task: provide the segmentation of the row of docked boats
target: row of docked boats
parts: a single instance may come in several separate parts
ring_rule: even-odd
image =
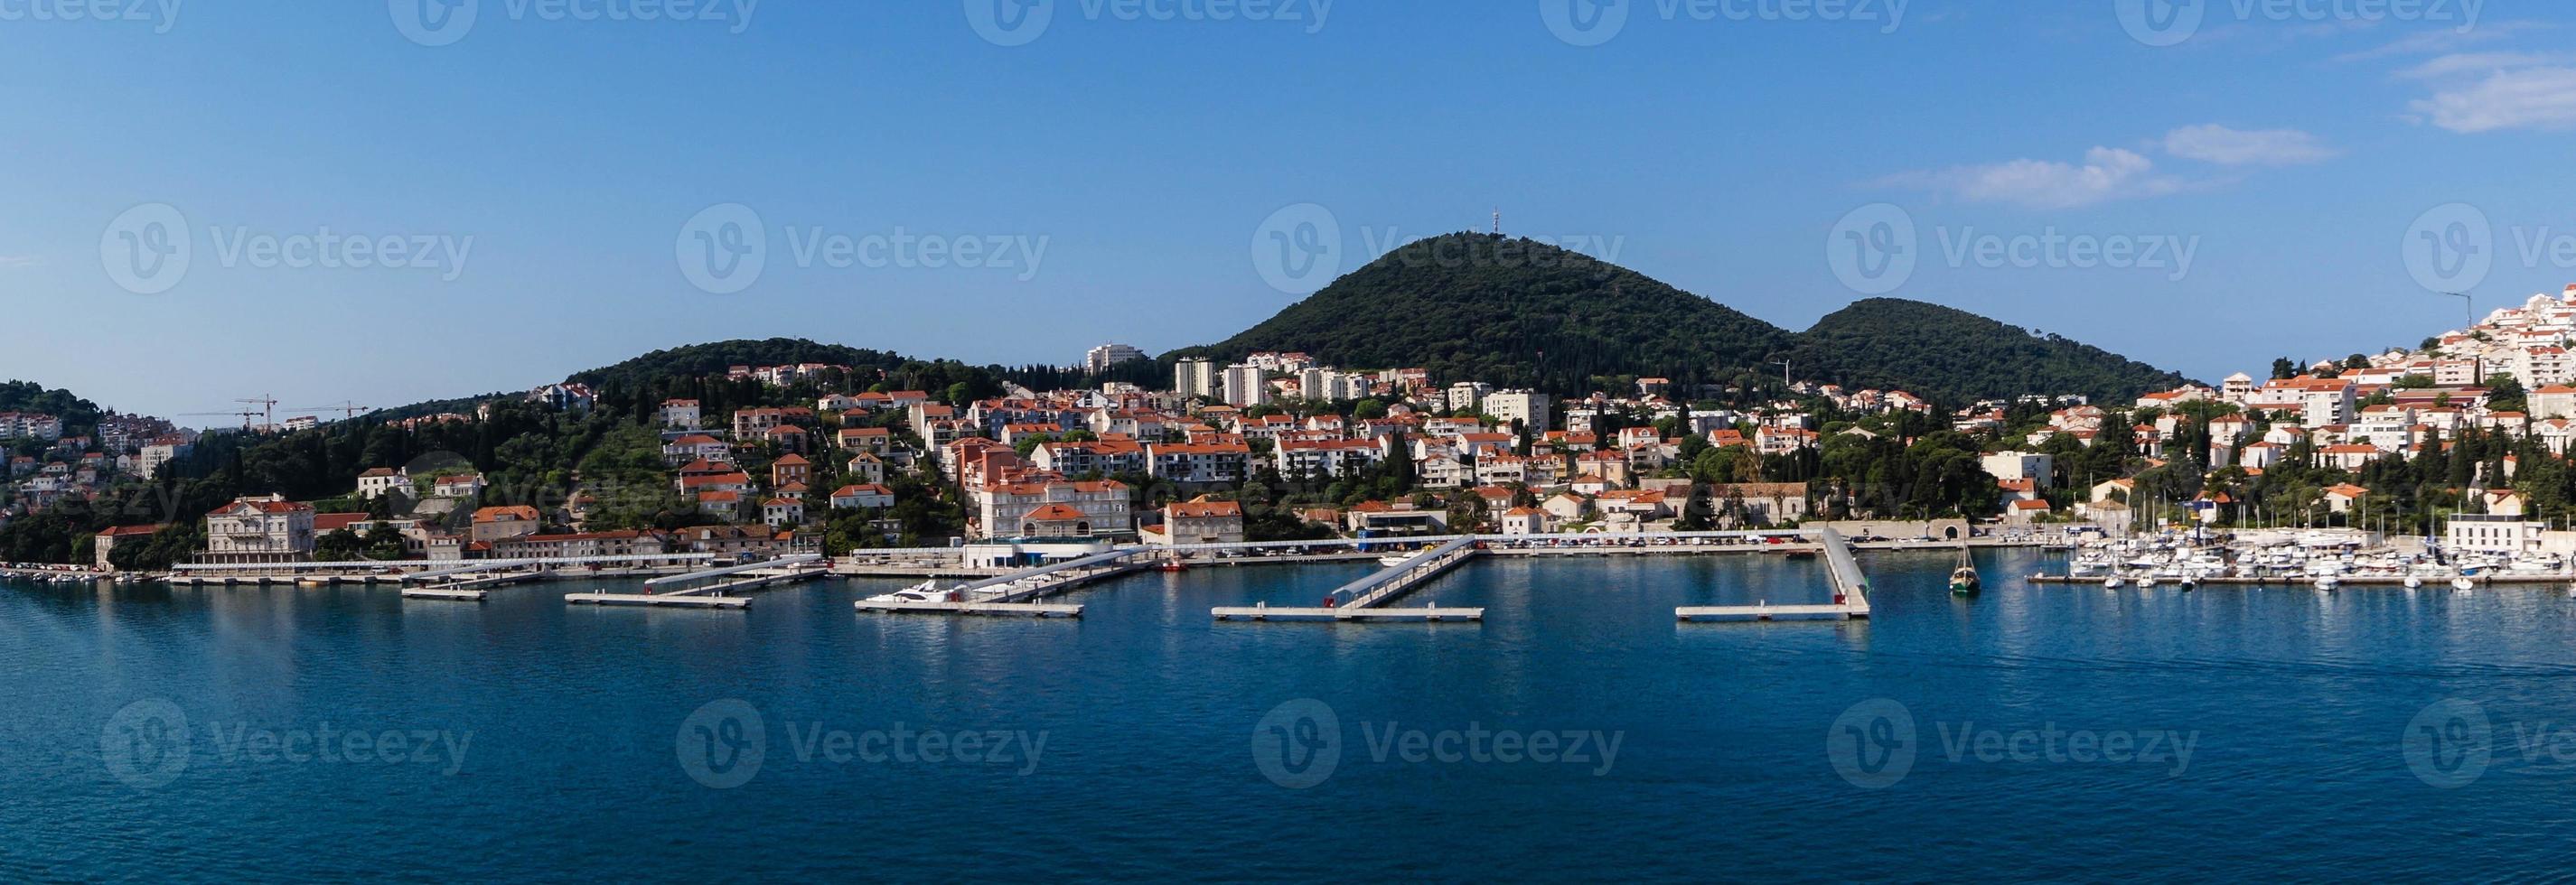
[[[2567,562],[2559,556],[2470,554],[2443,555],[2436,547],[2414,554],[2387,548],[2366,549],[2339,539],[2326,544],[2306,537],[2263,544],[2204,545],[2173,537],[2100,542],[2082,548],[2070,562],[2069,576],[2076,580],[2097,579],[2107,588],[2173,586],[2189,590],[2206,581],[2308,583],[2327,591],[2349,582],[2400,584],[2411,589],[2444,582],[2464,592],[2499,575],[2532,578],[2570,577]]]

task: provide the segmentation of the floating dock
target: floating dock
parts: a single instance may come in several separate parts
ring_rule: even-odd
[[[816,579],[829,572],[820,563],[820,555],[800,554],[763,562],[719,568],[653,579],[645,582],[646,593],[589,593],[569,594],[564,598],[568,604],[589,605],[643,606],[740,609],[749,607],[750,598],[727,595],[773,585]],[[701,583],[728,577],[735,579],[713,583]],[[678,588],[657,592],[648,592],[663,587]]]
[[[1158,548],[1138,547],[1110,551],[978,580],[946,591],[949,599],[916,601],[863,599],[854,604],[860,612],[1079,618],[1083,608],[1078,604],[1048,604],[1035,601],[1073,588],[1144,569],[1146,560],[1163,555]]]
[[[1834,598],[1830,604],[1772,605],[1767,602],[1735,606],[1689,606],[1675,608],[1676,619],[1682,622],[1722,621],[1743,622],[1761,622],[1791,620],[1844,620],[1867,619],[1871,613],[1868,578],[1858,566],[1845,539],[1833,529],[1827,528],[1815,532],[1815,538],[1822,551]]]
[[[908,613],[980,616],[1049,618],[1078,618],[1084,607],[1078,604],[1038,603],[992,603],[925,601],[886,601],[882,602],[862,600],[856,604],[858,610],[883,613]]]
[[[1442,608],[1430,605],[1418,609],[1389,607],[1385,604],[1481,554],[1477,536],[1459,537],[1331,592],[1325,606],[1308,608],[1259,606],[1213,608],[1210,613],[1215,620],[1310,622],[1407,622],[1482,621],[1483,608]]]

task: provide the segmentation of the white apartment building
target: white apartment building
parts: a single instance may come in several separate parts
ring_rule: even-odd
[[[1227,404],[1239,407],[1246,407],[1270,403],[1270,391],[1266,383],[1265,370],[1258,366],[1249,364],[1238,364],[1225,369],[1222,374],[1223,396]]]
[[[1449,386],[1447,404],[1450,410],[1458,412],[1473,412],[1482,408],[1485,396],[1492,391],[1491,385],[1479,382],[1459,382]]]
[[[702,424],[702,411],[700,401],[692,399],[672,399],[664,401],[660,409],[660,419],[664,429],[689,430],[701,429]]]
[[[1103,373],[1111,367],[1120,363],[1148,359],[1147,355],[1138,348],[1125,344],[1111,343],[1090,349],[1086,354],[1084,364],[1086,369],[1093,374]]]
[[[1220,369],[1215,361],[1201,357],[1179,359],[1175,366],[1174,390],[1185,397],[1218,398],[1223,395]]]
[[[2053,477],[2053,456],[2042,453],[2030,453],[2015,451],[2005,451],[1982,455],[1980,460],[1984,470],[1998,479],[2012,481],[2035,479],[2046,480]]]
[[[1334,476],[1346,469],[1356,469],[1376,462],[1387,454],[1378,439],[1358,439],[1354,440],[1288,440],[1278,443],[1275,455],[1277,468],[1283,477],[1294,477],[1302,475]]]
[[[1251,454],[1249,445],[1241,443],[1159,444],[1147,445],[1148,474],[1155,478],[1187,483],[1240,482],[1249,475]]]
[[[1483,398],[1482,411],[1501,421],[1520,421],[1525,432],[1534,435],[1544,433],[1552,429],[1550,425],[1551,398],[1546,394],[1525,390],[1506,390],[1490,393]]]

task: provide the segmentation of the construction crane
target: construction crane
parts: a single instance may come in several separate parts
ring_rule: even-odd
[[[369,412],[375,410],[370,406],[360,405],[353,402],[345,401],[340,404],[315,407],[298,407],[291,410],[297,412],[320,412],[339,411],[344,413],[344,419],[353,418],[358,414]]]
[[[243,430],[248,431],[253,428],[252,419],[259,418],[263,413],[257,410],[238,410],[240,411],[217,412],[182,413],[176,417],[206,417],[223,416],[238,417],[243,421]]]
[[[241,398],[234,401],[249,406],[258,406],[262,409],[260,413],[263,418],[263,425],[270,428],[275,428],[274,409],[281,402],[270,395],[264,395],[260,398]]]

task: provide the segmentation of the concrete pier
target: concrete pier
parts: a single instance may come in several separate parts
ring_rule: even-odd
[[[1054,618],[1079,618],[1084,606],[1076,604],[1037,603],[986,603],[930,601],[876,601],[862,600],[855,604],[859,611],[886,613],[910,613],[979,616]]]
[[[1410,622],[1482,621],[1483,608],[1392,608],[1385,604],[1482,553],[1477,536],[1459,537],[1331,592],[1322,607],[1305,608],[1258,606],[1212,608],[1211,613],[1216,620],[1315,622]]]
[[[669,587],[661,592],[631,593],[578,593],[565,596],[567,604],[723,608],[748,608],[750,598],[728,595],[774,585],[812,580],[828,573],[819,555],[800,554],[763,562],[707,570],[646,580],[646,591]],[[734,580],[716,581],[730,576]]]
[[[1847,620],[1868,618],[1871,613],[1868,578],[1859,568],[1845,539],[1832,528],[1815,530],[1811,536],[1821,549],[1834,599],[1830,604],[1771,605],[1767,601],[1747,606],[1679,606],[1675,612],[1677,620],[1684,622],[1714,621]]]
[[[1036,601],[1086,585],[1146,568],[1148,562],[1164,555],[1158,548],[1130,547],[982,579],[946,590],[947,599],[915,601],[903,600],[859,600],[854,607],[861,612],[972,615],[1012,615],[1078,618],[1083,608],[1078,604],[1045,604]]]

